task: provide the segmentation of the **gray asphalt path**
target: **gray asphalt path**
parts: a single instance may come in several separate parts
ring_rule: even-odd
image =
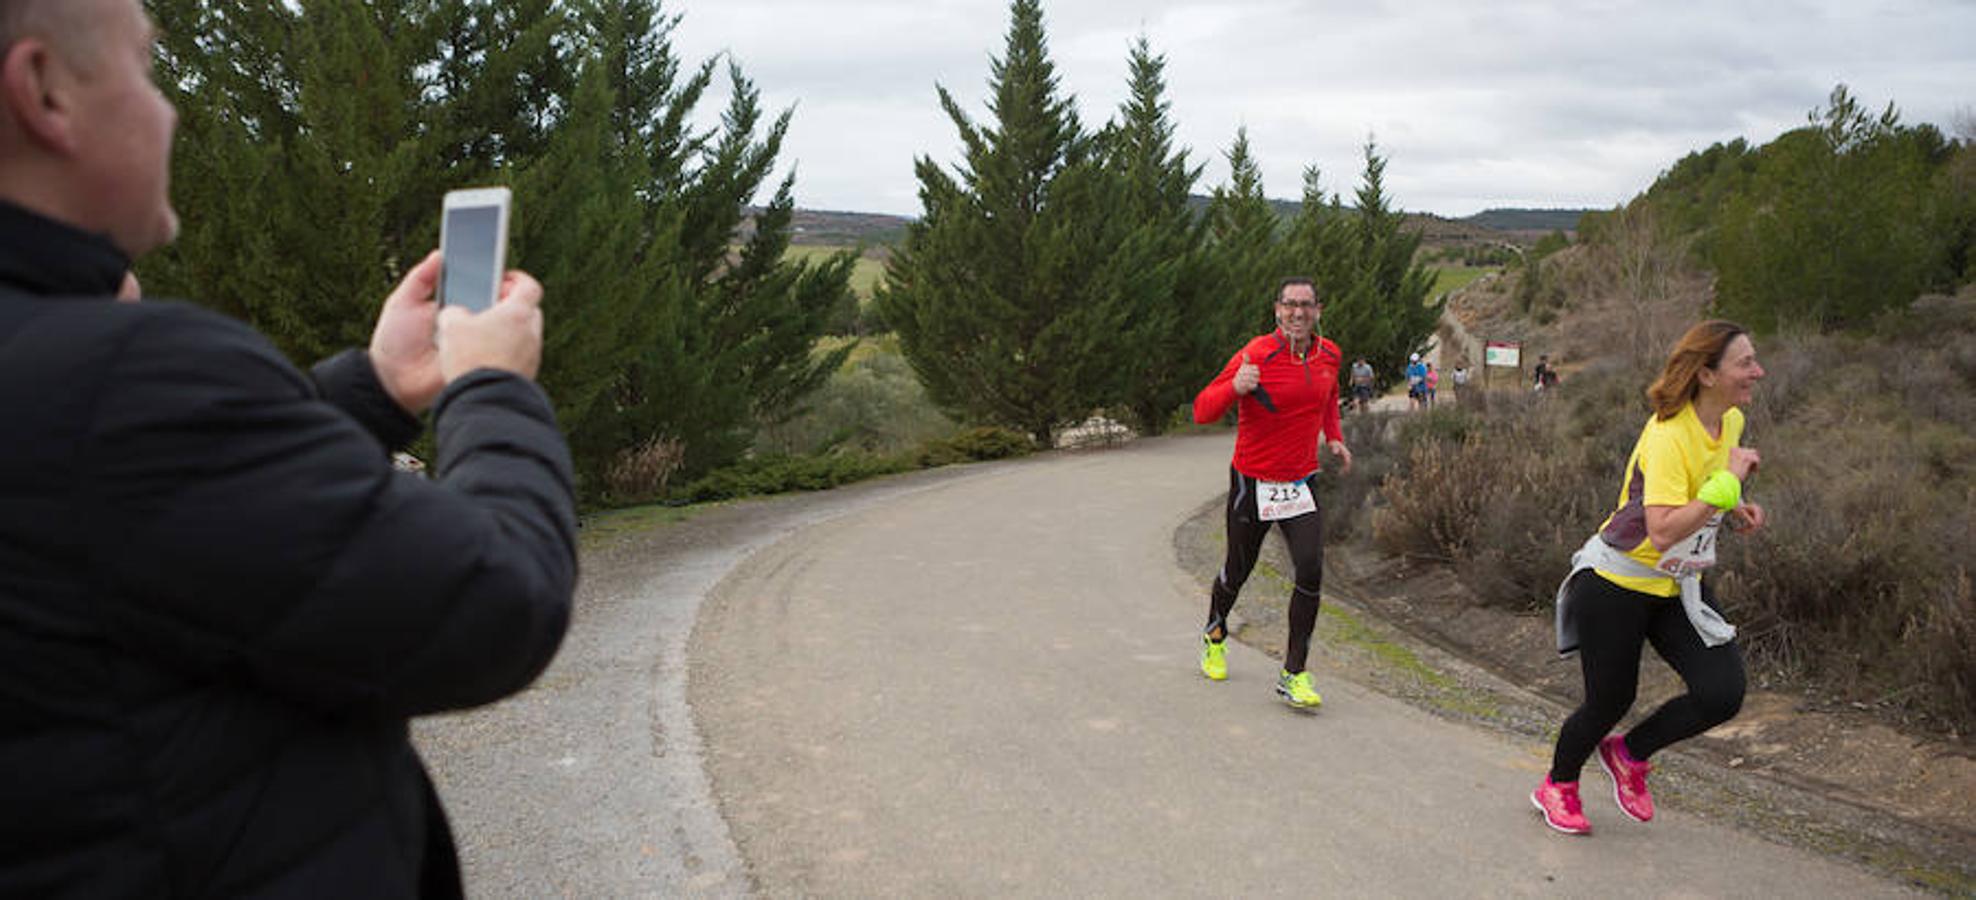
[[[696,511],[689,520],[644,534],[587,543],[571,631],[553,664],[530,690],[492,707],[414,722],[414,736],[446,806],[458,841],[469,896],[481,898],[743,896],[749,891],[744,869],[712,799],[687,701],[685,647],[703,597],[746,556],[802,529],[875,504],[899,502],[915,492],[1000,471],[981,467],[957,467],[878,481],[819,494],[751,501]]]
[[[1545,830],[1526,798],[1546,767],[1548,750],[1443,721],[1332,676],[1318,682],[1327,704],[1315,716],[1287,710],[1273,698],[1274,661],[1231,644],[1229,682],[1207,683],[1194,668],[1203,606],[1194,574],[1175,568],[1171,533],[1185,515],[1224,489],[1229,437],[1141,441],[1122,449],[999,468],[855,510],[762,547],[721,583],[702,611],[690,648],[690,700],[720,812],[753,888],[768,896],[1503,896],[1868,897],[1901,893],[1900,888],[1845,866],[1666,809],[1650,826],[1623,820],[1595,766],[1584,780],[1596,836],[1576,839]],[[676,799],[653,794],[654,816]]]

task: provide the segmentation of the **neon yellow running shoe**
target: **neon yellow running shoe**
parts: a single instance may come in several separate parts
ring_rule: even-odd
[[[1276,689],[1277,694],[1291,707],[1299,709],[1315,709],[1321,705],[1323,698],[1312,688],[1311,677],[1307,671],[1294,674],[1282,670]]]
[[[1225,643],[1217,643],[1203,636],[1204,647],[1202,653],[1200,667],[1204,676],[1211,680],[1220,681],[1227,679],[1226,652]]]

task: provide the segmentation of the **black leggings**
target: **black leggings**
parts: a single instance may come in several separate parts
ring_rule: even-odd
[[[1263,541],[1272,523],[1279,526],[1287,543],[1295,571],[1288,612],[1288,636],[1283,668],[1292,674],[1305,671],[1310,641],[1319,612],[1323,556],[1321,510],[1270,523],[1259,520],[1255,479],[1230,469],[1231,485],[1226,510],[1227,558],[1210,591],[1210,612],[1206,632],[1213,638],[1218,630],[1225,639],[1227,618],[1255,564]],[[1315,475],[1304,480],[1315,499]]]
[[[1635,700],[1643,642],[1649,642],[1685,682],[1689,692],[1668,701],[1624,736],[1630,756],[1643,761],[1665,747],[1701,733],[1737,715],[1745,693],[1746,679],[1742,655],[1735,641],[1707,648],[1686,616],[1678,597],[1659,597],[1621,587],[1591,570],[1579,571],[1568,588],[1578,624],[1585,697],[1583,704],[1567,718],[1558,735],[1550,776],[1554,783],[1574,782],[1596,746],[1624,716]],[[1712,592],[1704,581],[1702,598],[1710,607],[1716,606]]]

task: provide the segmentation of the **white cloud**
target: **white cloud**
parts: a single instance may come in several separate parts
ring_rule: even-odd
[[[1975,3],[1961,2],[1518,2],[1484,5],[1448,0],[1413,2],[1045,0],[1051,55],[1087,126],[1110,118],[1126,91],[1126,53],[1141,33],[1167,61],[1168,95],[1181,144],[1207,165],[1200,191],[1226,180],[1223,156],[1238,127],[1246,126],[1272,196],[1294,197],[1306,165],[1318,165],[1329,190],[1350,195],[1362,166],[1360,147],[1370,134],[1390,158],[1388,188],[1406,208],[1461,216],[1489,206],[1608,206],[1628,200],[1681,155],[1739,136],[1761,143],[1798,124],[1842,81],[1869,107],[1896,102],[1906,121],[1941,124],[1976,102]],[[989,59],[1003,52],[1008,6],[984,0],[689,0],[668,7],[684,17],[674,34],[675,48],[689,60],[731,52],[772,109],[798,106],[783,159],[798,166],[797,197],[802,206],[915,214],[918,208],[912,160],[922,154],[951,165],[958,139],[934,95],[944,85],[977,121],[984,119]],[[719,110],[715,97],[704,106],[708,122]]]

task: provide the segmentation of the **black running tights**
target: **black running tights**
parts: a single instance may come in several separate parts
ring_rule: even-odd
[[[1635,700],[1643,644],[1650,643],[1686,683],[1688,692],[1666,702],[1624,737],[1630,756],[1643,761],[1665,747],[1694,736],[1734,717],[1740,709],[1746,686],[1744,663],[1735,641],[1707,648],[1685,614],[1679,598],[1659,597],[1620,587],[1592,570],[1579,571],[1568,588],[1579,628],[1581,666],[1585,685],[1584,703],[1565,720],[1557,739],[1550,776],[1554,783],[1574,782],[1596,746],[1623,718]],[[1705,582],[1702,597],[1712,608],[1717,604]]]
[[[1295,572],[1288,613],[1288,636],[1283,668],[1292,674],[1305,671],[1310,643],[1319,611],[1323,556],[1321,510],[1273,523],[1261,521],[1257,512],[1256,481],[1230,468],[1231,485],[1226,510],[1227,557],[1210,591],[1210,613],[1207,628],[1210,637],[1225,636],[1227,618],[1242,587],[1254,568],[1263,541],[1272,524],[1279,525],[1290,553]],[[1315,498],[1315,476],[1306,480],[1306,486]]]

